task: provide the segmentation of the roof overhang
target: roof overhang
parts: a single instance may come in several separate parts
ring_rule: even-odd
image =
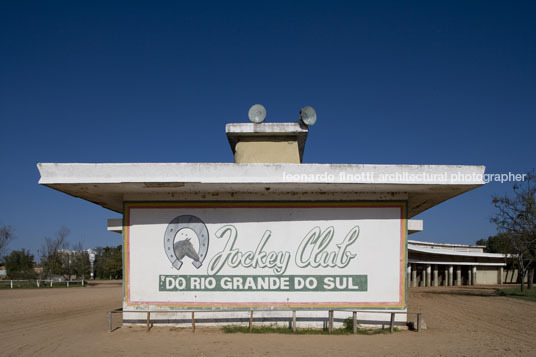
[[[408,234],[412,234],[417,233],[423,231],[423,220],[408,220],[407,224]]]
[[[409,244],[408,247],[408,251],[411,251],[435,255],[453,256],[470,257],[474,257],[505,259],[508,255],[497,253],[472,252],[468,251],[459,251],[442,249],[438,249],[417,247],[413,246]]]
[[[414,240],[408,240],[408,244],[414,246],[427,248],[428,247],[446,248],[447,249],[451,248],[460,249],[480,249],[482,250],[487,247],[484,245],[468,245],[464,244],[446,243],[430,242]]]
[[[468,262],[458,261],[452,260],[454,261],[443,261],[425,260],[413,259],[409,258],[408,263],[412,264],[412,263],[428,265],[446,265],[469,266],[473,267],[474,266],[499,266],[505,267],[507,264],[503,262],[486,262],[472,261]]]
[[[41,176],[39,183],[70,195],[92,202],[116,212],[123,212],[123,202],[137,196],[149,197],[167,195],[168,199],[183,200],[186,196],[201,199],[224,197],[235,197],[242,193],[248,197],[279,200],[308,200],[312,197],[322,197],[326,200],[349,199],[359,193],[371,198],[379,195],[384,199],[406,197],[408,204],[408,219],[446,200],[483,185],[484,166],[410,165],[356,165],[334,164],[245,164],[221,163],[38,163],[38,168]]]

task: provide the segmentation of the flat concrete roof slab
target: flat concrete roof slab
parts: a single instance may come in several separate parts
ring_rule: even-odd
[[[38,163],[38,168],[41,176],[39,183],[76,197],[90,201],[117,212],[123,212],[123,200],[136,196],[150,197],[154,195],[168,195],[169,199],[182,200],[186,195],[202,197],[206,194],[215,199],[218,193],[227,193],[231,196],[242,193],[265,200],[309,200],[313,197],[323,197],[327,200],[334,200],[337,194],[342,195],[338,200],[351,199],[351,194],[381,194],[381,199],[407,197],[409,218],[448,199],[483,185],[484,166],[422,165],[357,165],[335,164],[246,164],[224,163]]]
[[[507,256],[505,254],[495,253],[473,252],[468,251],[466,252],[462,251],[458,251],[437,249],[418,247],[410,244],[408,247],[408,251],[431,254],[432,255],[460,256],[467,257],[477,257],[494,258],[503,259]]]

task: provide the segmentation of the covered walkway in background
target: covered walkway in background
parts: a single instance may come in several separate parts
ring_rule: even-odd
[[[473,285],[489,285],[502,284],[505,280],[505,270],[506,262],[504,254],[484,253],[484,246],[422,242],[413,240],[408,240],[408,255],[407,276],[408,286],[413,287],[448,286]]]

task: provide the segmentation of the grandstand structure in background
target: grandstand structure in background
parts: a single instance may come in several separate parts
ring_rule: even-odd
[[[452,286],[469,285],[490,285],[517,282],[517,270],[507,269],[507,258],[505,254],[491,253],[484,252],[485,246],[426,242],[414,240],[408,240],[408,253],[407,280],[410,287]]]

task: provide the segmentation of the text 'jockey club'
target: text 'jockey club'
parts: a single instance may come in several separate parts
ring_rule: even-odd
[[[208,275],[217,275],[224,266],[232,268],[242,267],[247,268],[272,268],[274,273],[280,275],[286,273],[292,254],[288,251],[264,251],[265,246],[273,233],[269,230],[266,230],[259,242],[255,251],[242,251],[234,246],[238,237],[238,230],[232,225],[224,225],[215,234],[217,239],[227,239],[225,247],[212,258],[208,267]],[[335,244],[335,249],[328,250],[336,230],[330,226],[323,231],[317,226],[308,232],[302,240],[295,254],[295,263],[298,268],[304,268],[308,267],[315,268],[345,268],[356,255],[348,250],[351,245],[356,242],[359,235],[359,226],[352,227],[340,243]]]

